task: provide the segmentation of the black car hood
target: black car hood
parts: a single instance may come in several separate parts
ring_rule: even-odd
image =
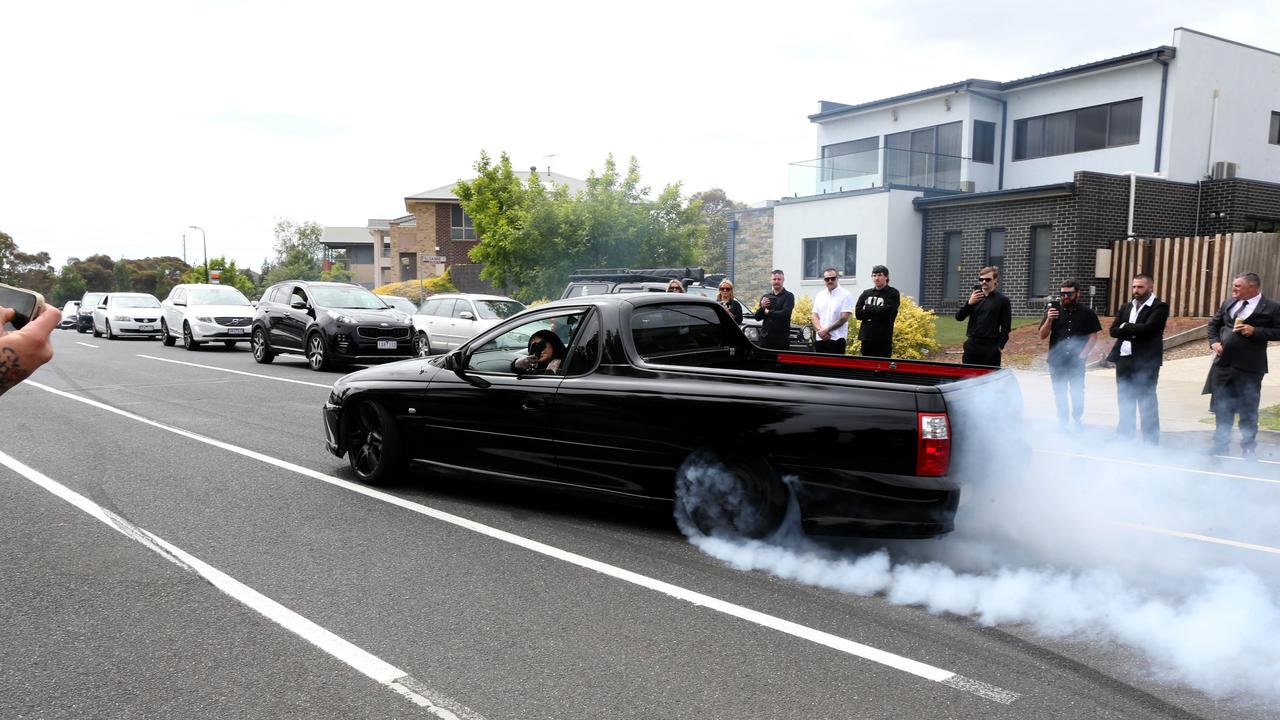
[[[387,327],[402,327],[411,325],[410,321],[403,319],[403,314],[397,311],[391,310],[334,309],[331,311],[352,319],[358,324],[367,325],[379,325],[386,322]]]
[[[435,364],[442,362],[442,356],[434,358],[414,358],[365,368],[344,376],[337,381],[337,385],[349,385],[353,383],[386,382],[426,382],[442,369]]]

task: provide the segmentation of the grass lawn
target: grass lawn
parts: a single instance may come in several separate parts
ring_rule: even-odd
[[[968,320],[962,321],[956,321],[953,316],[939,316],[935,321],[936,340],[942,348],[964,343]],[[1012,327],[1016,328],[1037,323],[1042,319],[1039,315],[1031,317],[1012,317]]]

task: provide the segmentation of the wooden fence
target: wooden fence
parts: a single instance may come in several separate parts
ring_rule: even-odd
[[[1144,273],[1152,275],[1157,296],[1169,302],[1172,316],[1205,317],[1213,314],[1230,295],[1232,279],[1241,272],[1256,272],[1262,278],[1262,292],[1269,297],[1280,297],[1280,236],[1275,233],[1236,233],[1217,236],[1124,240],[1114,242],[1111,265],[1110,296],[1114,307],[1130,295],[1129,285],[1134,275]]]

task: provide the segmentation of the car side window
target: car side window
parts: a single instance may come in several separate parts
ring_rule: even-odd
[[[593,314],[580,325],[576,332],[576,343],[569,351],[566,375],[580,375],[588,373],[594,369],[600,356],[600,322],[597,314]]]
[[[640,307],[631,316],[632,339],[638,353],[642,356],[649,356],[692,351],[718,349],[724,346],[724,334],[720,318],[713,307],[688,304],[672,304]]]
[[[294,287],[292,292],[290,295],[289,304],[291,305],[296,301],[300,300],[305,305],[307,302],[307,296],[304,290],[300,287]]]
[[[183,287],[179,289],[175,289],[173,293],[172,302],[176,303],[181,302],[185,302],[186,291]]]
[[[420,314],[427,315],[436,315],[439,307],[442,301],[439,299],[430,299],[423,303],[420,309]]]
[[[450,298],[440,300],[440,304],[435,314],[441,317],[450,317],[452,316],[455,299]]]
[[[467,358],[466,368],[471,371],[505,374],[515,374],[513,363],[532,354],[532,342],[537,341],[551,347],[550,357],[540,363],[538,368],[529,370],[527,374],[564,374],[563,364],[566,358],[566,344],[559,340],[558,327],[568,328],[575,327],[583,316],[583,312],[577,311],[551,317],[544,317],[520,324],[490,339],[472,351]]]
[[[460,319],[463,312],[471,312],[473,319],[475,316],[473,309],[472,311],[470,300],[460,299],[455,302],[452,312],[452,317]]]

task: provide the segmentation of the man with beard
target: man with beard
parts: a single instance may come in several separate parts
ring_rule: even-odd
[[[1247,460],[1256,460],[1256,441],[1262,378],[1268,372],[1267,351],[1268,340],[1280,340],[1280,303],[1264,297],[1260,291],[1260,277],[1250,272],[1238,275],[1232,281],[1232,296],[1210,320],[1207,327],[1209,344],[1215,355],[1204,389],[1204,393],[1212,393],[1211,408],[1215,415],[1216,426],[1211,454],[1221,455],[1226,453],[1236,415],[1239,415],[1242,455]]]
[[[1077,430],[1082,429],[1085,370],[1087,359],[1096,342],[1101,326],[1097,316],[1091,309],[1080,304],[1080,284],[1074,280],[1066,280],[1060,284],[1060,302],[1050,304],[1039,331],[1041,339],[1049,338],[1048,365],[1056,401],[1059,423],[1064,429],[1072,426]]]
[[[859,297],[855,306],[855,316],[860,321],[859,336],[862,356],[892,357],[894,327],[900,304],[900,294],[898,290],[888,285],[889,271],[885,265],[875,265],[872,269],[873,288],[866,289]]]
[[[756,319],[761,320],[761,345],[766,348],[777,350],[787,350],[789,346],[789,338],[791,317],[795,302],[793,294],[784,289],[785,275],[779,268],[771,272],[771,291],[763,295],[755,315]]]
[[[1007,342],[1011,328],[1011,304],[1007,297],[996,290],[999,279],[999,272],[997,268],[989,266],[980,269],[978,281],[966,304],[962,305],[955,315],[957,322],[968,318],[962,363],[969,364],[1000,366],[1002,350]]]
[[[1137,274],[1131,284],[1132,300],[1118,309],[1109,333],[1116,341],[1108,357],[1108,361],[1115,363],[1119,420],[1116,434],[1122,438],[1134,437],[1138,415],[1140,411],[1143,440],[1150,444],[1159,444],[1159,421],[1156,388],[1163,359],[1163,334],[1170,310],[1167,303],[1156,298],[1153,292],[1153,281],[1149,274]]]

